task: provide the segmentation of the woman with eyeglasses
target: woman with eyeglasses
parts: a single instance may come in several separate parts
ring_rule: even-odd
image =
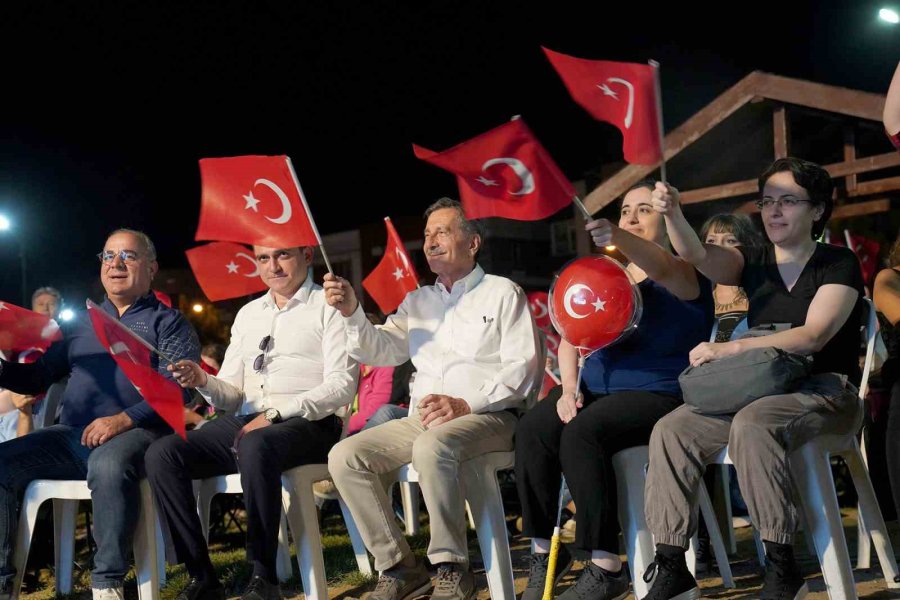
[[[701,243],[681,212],[677,189],[659,183],[653,193],[653,209],[663,214],[674,250],[717,284],[742,286],[748,297],[748,325],[770,327],[774,333],[719,343],[702,342],[689,353],[692,366],[737,355],[754,348],[775,347],[790,353],[812,356],[812,371],[793,392],[759,398],[733,415],[705,415],[685,405],[658,421],[651,436],[645,507],[648,524],[657,544],[653,583],[648,600],[697,599],[700,591],[685,563],[684,551],[697,527],[696,502],[705,464],[727,445],[752,519],[766,546],[766,572],[760,597],[766,600],[792,600],[804,597],[808,591],[791,549],[798,525],[798,511],[794,503],[789,453],[822,433],[848,434],[856,426],[858,415],[857,401],[859,330],[863,313],[863,282],[859,261],[849,249],[817,243],[833,208],[831,177],[822,167],[798,158],[778,159],[759,176],[760,208],[768,243],[761,247],[728,248]]]

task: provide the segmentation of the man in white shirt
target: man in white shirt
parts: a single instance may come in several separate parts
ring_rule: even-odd
[[[324,463],[330,448],[340,437],[342,423],[333,413],[351,402],[356,389],[357,363],[347,355],[343,319],[325,301],[323,290],[308,275],[313,249],[308,247],[282,249],[253,246],[261,276],[270,291],[243,307],[237,314],[222,367],[216,376],[209,375],[194,361],[180,361],[170,368],[183,388],[196,388],[213,407],[227,412],[187,435],[187,441],[174,434],[151,445],[145,459],[148,478],[155,492],[169,557],[185,563],[192,580],[178,595],[178,600],[224,600],[225,591],[215,575],[196,509],[191,480],[240,472],[248,523],[248,558],[253,564],[252,578],[243,598],[247,600],[281,599],[275,568],[281,509],[281,473],[301,464]]]
[[[520,408],[535,383],[538,366],[538,337],[522,288],[505,278],[485,274],[476,261],[483,240],[474,223],[467,220],[458,202],[443,198],[427,209],[424,249],[431,270],[438,276],[436,284],[411,291],[393,316],[378,328],[368,322],[348,281],[327,274],[324,285],[327,301],[345,316],[348,352],[353,358],[374,366],[396,366],[410,358],[418,371],[411,391],[409,416],[359,433],[334,446],[329,456],[329,468],[339,492],[347,503],[382,576],[369,600],[401,600],[422,594],[432,588],[429,574],[415,559],[398,526],[380,477],[410,462],[417,472],[430,517],[431,540],[427,557],[438,569],[433,600],[468,599],[474,594],[474,580],[469,565],[465,531],[465,502],[459,483],[460,462],[490,452],[511,450],[516,418],[511,409]]]

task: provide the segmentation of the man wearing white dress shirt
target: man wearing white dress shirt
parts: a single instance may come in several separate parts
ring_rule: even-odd
[[[329,456],[329,470],[338,489],[350,509],[381,576],[369,600],[401,600],[425,593],[433,586],[427,571],[416,561],[397,524],[380,477],[410,462],[416,470],[430,517],[431,539],[427,558],[438,568],[433,600],[468,599],[474,594],[474,578],[470,570],[465,531],[465,500],[459,481],[460,462],[490,452],[511,450],[516,418],[513,409],[521,408],[535,381],[538,364],[538,339],[525,295],[519,286],[505,278],[485,274],[476,261],[483,240],[474,223],[466,220],[459,202],[443,198],[425,212],[424,253],[438,282],[409,293],[394,315],[381,326],[369,324],[348,281],[327,274],[324,286],[328,303],[340,310],[346,324],[348,352],[353,358],[374,366],[394,366],[411,359],[418,371],[411,391],[409,416],[363,431],[335,445]]]
[[[154,489],[169,557],[185,564],[192,581],[177,596],[178,600],[224,600],[224,589],[214,573],[196,509],[191,480],[240,472],[248,523],[248,558],[253,564],[252,578],[243,598],[247,600],[281,599],[275,568],[281,509],[281,472],[298,465],[325,462],[329,450],[339,438],[342,426],[334,411],[350,403],[356,390],[357,363],[347,355],[343,318],[325,302],[324,291],[307,276],[313,249],[308,247],[282,249],[253,246],[261,276],[269,288],[268,293],[244,306],[237,314],[221,370],[216,376],[207,374],[193,361],[180,361],[171,369],[182,387],[196,388],[212,406],[227,412],[182,438],[174,434],[155,442],[145,457],[148,477]]]

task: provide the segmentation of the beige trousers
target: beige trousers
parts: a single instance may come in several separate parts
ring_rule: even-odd
[[[375,569],[382,571],[394,566],[410,553],[410,549],[397,523],[383,482],[405,464],[411,463],[419,475],[419,483],[430,518],[431,538],[427,556],[432,563],[450,562],[468,564],[466,536],[465,496],[460,475],[460,462],[490,452],[512,450],[516,418],[511,412],[501,412],[467,415],[427,430],[422,426],[418,413],[361,432],[344,440],[333,447],[329,455],[329,470],[337,488],[350,510],[366,545],[375,558]]]

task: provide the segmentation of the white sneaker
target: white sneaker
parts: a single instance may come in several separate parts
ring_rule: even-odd
[[[124,600],[124,592],[122,587],[118,587],[116,588],[106,588],[100,589],[96,588],[92,588],[92,600]]]

